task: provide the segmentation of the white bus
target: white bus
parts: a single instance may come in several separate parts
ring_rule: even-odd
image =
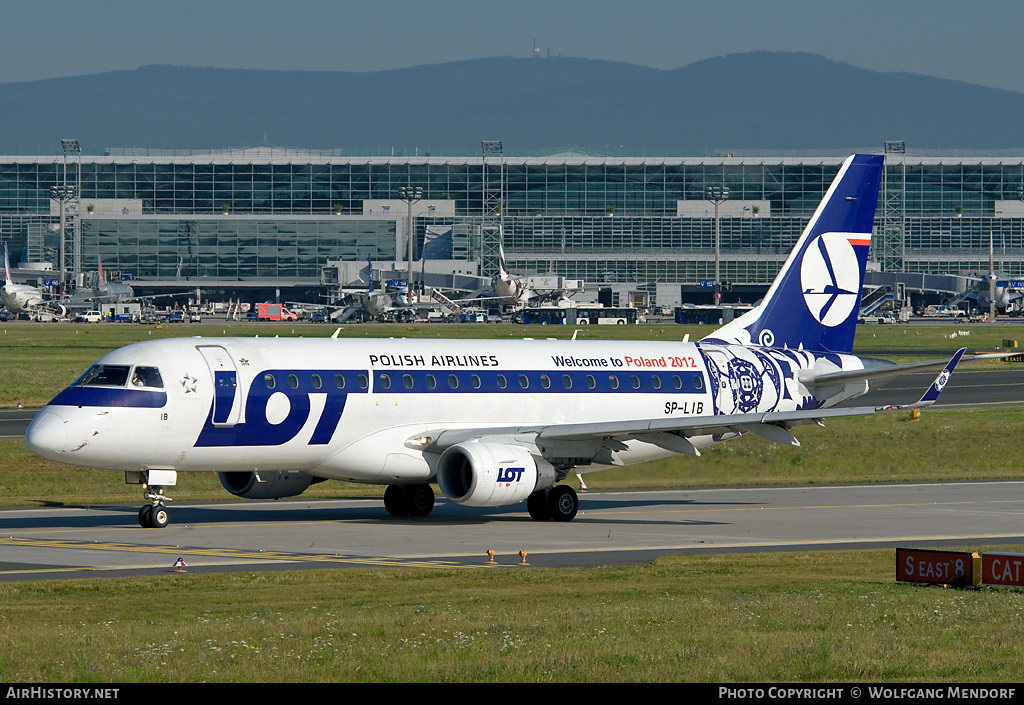
[[[583,306],[577,307],[543,306],[525,308],[513,317],[513,322],[528,324],[561,324],[574,325],[601,324],[622,325],[639,323],[642,319],[637,308],[631,307],[613,307]]]

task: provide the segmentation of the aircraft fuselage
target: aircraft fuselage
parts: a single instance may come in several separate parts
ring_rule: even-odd
[[[135,344],[106,355],[93,366],[105,374],[70,385],[40,412],[25,438],[34,452],[65,464],[120,470],[170,469],[189,472],[299,471],[320,477],[387,484],[427,481],[434,476],[436,456],[408,448],[406,440],[444,430],[513,426],[527,428],[569,423],[605,422],[799,410],[822,406],[798,380],[799,371],[824,365],[831,370],[862,368],[855,356],[691,343],[469,340],[465,341],[296,339],[181,338]],[[617,453],[616,464],[639,462],[671,454],[659,446],[630,440],[628,449]],[[690,438],[697,449],[722,439],[710,435]],[[130,379],[137,369],[149,375],[148,383],[134,384]]]

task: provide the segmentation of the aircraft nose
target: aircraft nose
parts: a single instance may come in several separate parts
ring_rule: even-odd
[[[64,419],[54,412],[44,410],[39,413],[30,424],[25,434],[25,442],[30,451],[42,457],[57,460],[65,451],[67,438],[66,423]]]

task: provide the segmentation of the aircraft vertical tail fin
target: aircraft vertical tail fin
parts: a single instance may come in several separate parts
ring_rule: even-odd
[[[4,241],[4,257],[5,279],[5,286],[12,283],[10,272],[9,260],[7,243]]]
[[[498,264],[499,268],[499,276],[503,276],[507,275],[507,268],[503,244],[503,232],[499,227],[498,235],[499,243],[499,260]]]
[[[797,348],[819,351],[846,352],[852,351],[884,160],[883,155],[853,155],[845,161],[760,305],[706,337],[705,342]]]

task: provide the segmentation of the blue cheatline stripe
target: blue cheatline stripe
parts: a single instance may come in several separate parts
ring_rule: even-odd
[[[677,371],[624,371],[449,369],[395,369],[389,368],[364,371],[300,370],[269,370],[258,374],[252,385],[267,384],[267,377],[273,377],[273,391],[319,393],[341,391],[348,393],[365,393],[368,389],[361,383],[360,376],[372,375],[373,392],[378,394],[485,393],[640,393],[705,394],[707,387],[703,372],[695,370]],[[338,377],[343,381],[343,387],[338,386]]]
[[[366,394],[371,377],[374,392],[379,394],[484,393],[519,394],[639,393],[702,394],[708,392],[704,372],[695,370],[665,371],[496,370],[488,369],[430,370],[415,369],[359,370],[277,370],[260,371],[251,382],[249,393],[271,394],[278,391],[288,394],[301,393]],[[64,406],[162,408],[167,402],[167,392],[109,387],[68,387],[49,403]],[[227,417],[234,391],[228,384],[217,392],[218,423]]]
[[[101,407],[156,408],[161,408],[165,406],[167,401],[167,393],[162,391],[152,391],[118,387],[68,387],[60,393],[50,403],[51,405],[68,406]]]

